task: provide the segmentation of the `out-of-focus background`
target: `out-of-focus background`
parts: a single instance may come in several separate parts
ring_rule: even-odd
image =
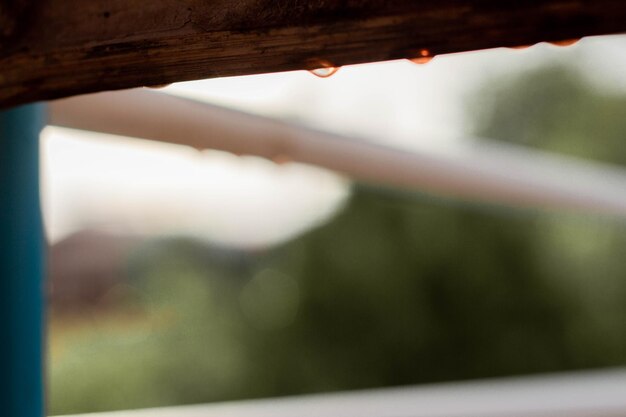
[[[49,390],[52,415],[183,404],[626,365],[626,221],[618,215],[508,207],[362,183],[316,167],[58,128],[47,127],[43,135],[44,216],[50,245]],[[345,67],[326,80],[301,72],[200,81],[172,85],[162,91],[380,143],[408,151],[452,155],[477,143],[499,141],[624,167],[626,160],[626,36],[588,38],[566,48],[542,43],[522,50],[500,49],[438,57],[424,66],[402,61]]]

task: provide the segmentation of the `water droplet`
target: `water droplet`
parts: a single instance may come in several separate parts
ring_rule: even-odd
[[[419,58],[414,58],[410,59],[410,61],[416,64],[421,65],[429,63],[433,58],[434,57],[417,57]]]
[[[421,49],[419,52],[417,57],[410,59],[411,62],[421,65],[429,62],[434,58],[430,51],[427,49]]]
[[[315,70],[310,70],[310,72],[318,77],[322,78],[326,78],[331,76],[337,72],[339,68],[335,67],[322,67],[324,68],[313,69]]]
[[[159,84],[147,86],[145,86],[146,88],[155,89],[161,89],[169,86],[172,83],[167,83],[165,84]]]
[[[291,157],[289,155],[285,154],[276,154],[272,159],[272,161],[278,165],[283,165],[288,163],[292,161]]]
[[[577,43],[580,39],[565,39],[567,40],[555,41],[550,42],[551,44],[556,46],[565,47],[573,45]]]
[[[333,66],[333,64],[326,60],[318,59],[314,61],[314,65],[319,65],[319,68],[309,70],[309,72],[318,77],[323,78],[327,78],[331,76],[337,72],[340,67]]]

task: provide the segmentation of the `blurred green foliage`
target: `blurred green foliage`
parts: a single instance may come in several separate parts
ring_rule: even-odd
[[[469,97],[468,105],[475,132],[480,136],[574,156],[617,164],[626,165],[626,96],[622,91],[616,92],[603,91],[600,87],[592,85],[571,66],[554,65],[527,73],[522,73],[486,83],[474,94]]]
[[[51,410],[53,414],[168,405],[555,371],[626,364],[626,227],[622,221],[590,216],[508,210],[456,204],[356,186],[350,203],[331,222],[273,251],[251,254],[216,250],[199,242],[181,239],[151,242],[132,256],[129,267],[130,285],[139,293],[125,306],[133,320],[94,319],[89,326],[65,339],[63,352],[50,363]],[[545,149],[617,163],[626,163],[626,97],[598,94],[573,72],[556,67],[492,83],[479,92],[483,104],[475,119],[478,134]]]

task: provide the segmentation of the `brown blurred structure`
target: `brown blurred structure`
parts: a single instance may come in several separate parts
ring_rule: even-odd
[[[93,230],[85,230],[73,234],[51,246],[49,250],[49,260],[48,273],[50,308],[56,312],[78,312],[82,310],[94,308],[105,308],[115,300],[105,298],[106,294],[119,284],[127,283],[127,260],[134,247],[141,242],[142,238],[110,234]]]

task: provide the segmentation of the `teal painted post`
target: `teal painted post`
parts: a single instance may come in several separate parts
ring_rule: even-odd
[[[44,241],[39,198],[39,135],[45,121],[43,105],[37,104],[0,111],[0,415],[4,417],[44,417],[43,349],[44,333]]]

